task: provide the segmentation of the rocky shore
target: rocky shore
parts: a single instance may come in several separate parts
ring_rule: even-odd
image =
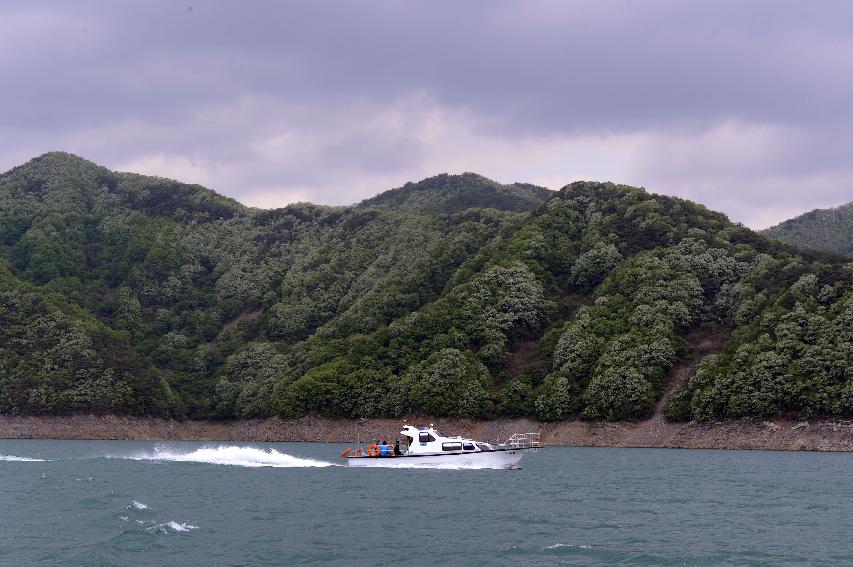
[[[515,432],[541,432],[544,444],[570,446],[781,450],[832,451],[853,451],[853,420],[816,420],[800,422],[780,419],[768,421],[739,420],[705,423],[668,423],[658,416],[641,422],[593,423],[578,421],[543,423],[528,419],[502,419],[486,421],[410,417],[410,423],[433,423],[448,434],[459,434],[489,441],[503,440]],[[269,441],[309,441],[353,443],[379,434],[393,438],[398,434],[402,419],[355,419],[335,420],[314,416],[291,420],[276,418],[260,420],[214,421],[177,421],[145,417],[77,415],[73,416],[18,416],[0,415],[0,439],[79,439]]]

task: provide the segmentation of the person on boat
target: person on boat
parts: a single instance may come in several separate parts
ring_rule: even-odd
[[[383,439],[380,445],[380,457],[387,457],[392,456],[392,449],[390,445],[387,441]]]
[[[401,456],[402,454],[400,446],[400,442],[399,439],[395,439],[394,450],[394,455],[397,456]]]

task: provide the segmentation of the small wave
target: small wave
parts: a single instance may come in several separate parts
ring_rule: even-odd
[[[322,467],[333,466],[333,463],[297,457],[271,449],[267,451],[259,448],[234,446],[218,446],[216,447],[205,447],[188,452],[181,452],[171,448],[163,447],[157,447],[153,453],[130,458],[137,460],[147,460],[206,463],[248,467]]]
[[[548,546],[544,549],[572,548],[579,549],[591,549],[593,546],[586,545],[566,544],[562,543],[558,543],[553,545]]]
[[[169,530],[176,532],[188,532],[199,528],[197,526],[187,523],[181,523],[171,520],[167,522],[155,524],[146,529],[146,531],[164,533],[169,533]]]
[[[188,532],[195,529],[198,529],[198,526],[193,525],[186,523],[180,523],[173,521],[169,521],[166,525],[171,529],[178,532]]]
[[[22,457],[11,455],[6,455],[0,454],[0,461],[21,462],[45,462],[45,459]]]
[[[132,500],[131,504],[127,507],[129,508],[132,507],[138,510],[143,510],[148,509],[147,505],[136,500]]]

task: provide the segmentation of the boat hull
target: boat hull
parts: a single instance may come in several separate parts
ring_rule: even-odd
[[[509,469],[518,468],[518,464],[524,455],[532,449],[521,448],[497,451],[489,451],[469,453],[436,454],[432,455],[408,455],[389,457],[372,457],[366,456],[346,457],[348,466],[372,467],[427,468],[461,468],[484,469]]]

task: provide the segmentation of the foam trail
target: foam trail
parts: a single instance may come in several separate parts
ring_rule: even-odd
[[[136,500],[133,500],[128,508],[132,507],[136,509],[141,510],[148,509],[147,505]]]
[[[32,458],[22,457],[11,455],[6,455],[0,454],[0,461],[19,462],[45,462],[45,459]]]
[[[158,446],[153,453],[141,456],[129,457],[135,460],[147,460],[206,463],[248,467],[322,467],[333,466],[332,463],[297,457],[271,449],[267,451],[262,449],[251,447],[229,446],[204,447],[188,452],[183,452],[163,446]]]

